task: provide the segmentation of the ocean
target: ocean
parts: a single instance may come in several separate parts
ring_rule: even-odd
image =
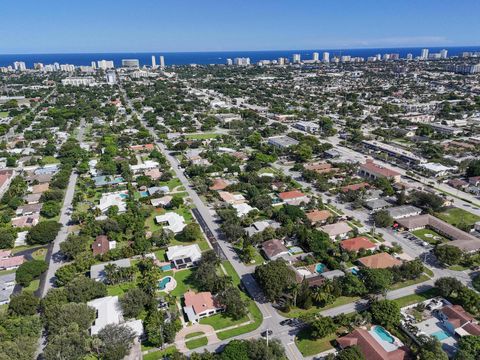
[[[225,64],[227,58],[246,57],[250,57],[252,64],[260,60],[272,60],[284,57],[291,59],[293,54],[297,53],[301,54],[302,60],[312,59],[313,52],[320,52],[320,60],[324,51],[330,52],[330,57],[336,56],[349,55],[353,57],[362,57],[366,58],[377,54],[392,53],[397,53],[404,59],[408,53],[412,53],[414,57],[419,56],[421,52],[421,48],[371,48],[369,49],[345,49],[291,50],[259,51],[235,51],[213,52],[148,52],[134,53],[130,52],[120,53],[85,53],[45,54],[8,54],[0,55],[0,66],[7,66],[12,65],[16,61],[24,61],[28,68],[32,68],[34,63],[50,64],[57,62],[61,64],[86,65],[90,65],[92,61],[104,60],[113,60],[116,67],[121,66],[121,59],[138,59],[141,66],[146,65],[151,65],[151,56],[155,55],[159,64],[158,56],[163,55],[167,66],[171,65],[206,64]],[[456,56],[466,51],[480,51],[480,46],[465,46],[463,47],[429,47],[430,53],[438,52],[444,48],[448,50],[448,56]]]

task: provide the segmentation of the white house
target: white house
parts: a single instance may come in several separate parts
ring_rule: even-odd
[[[186,225],[185,220],[182,216],[174,212],[169,212],[162,215],[157,216],[155,217],[155,221],[159,224],[163,225],[163,228],[171,231],[176,234],[182,231]]]
[[[177,269],[179,269],[191,267],[197,264],[201,257],[201,251],[197,243],[192,245],[182,246],[184,245],[169,246],[166,253],[167,259],[172,262]]]

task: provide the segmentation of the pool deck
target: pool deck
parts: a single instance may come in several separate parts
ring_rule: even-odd
[[[379,334],[376,333],[375,328],[378,325],[374,325],[369,332],[374,339],[383,347],[386,352],[391,352],[396,350],[404,344],[397,338],[391,334],[387,331],[392,338],[394,338],[394,343],[390,343],[382,339]]]

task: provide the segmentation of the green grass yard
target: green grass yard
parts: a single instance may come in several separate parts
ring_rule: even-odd
[[[220,136],[220,134],[212,133],[204,133],[200,134],[189,134],[185,135],[186,140],[187,139],[194,140],[200,140],[211,139],[216,138]]]
[[[405,281],[397,283],[392,285],[390,289],[393,290],[394,290],[405,287],[420,283],[430,280],[430,278],[428,275],[424,274],[421,275],[421,276],[416,279],[410,280]]]
[[[299,332],[295,338],[295,343],[297,347],[304,357],[309,356],[321,353],[328,350],[333,348],[332,342],[336,339],[337,335],[336,334],[332,334],[326,337],[319,339],[311,339],[310,332],[307,328]]]
[[[457,227],[461,227],[461,225],[466,225],[472,227],[476,222],[480,221],[480,216],[478,216],[465,210],[458,208],[454,207],[446,210],[446,211],[436,214],[437,217],[443,220],[448,223]]]
[[[60,161],[56,158],[53,156],[44,156],[41,160],[41,162],[43,165],[54,164],[60,163]]]
[[[180,271],[175,272],[173,276],[177,283],[176,288],[169,293],[176,297],[181,297],[186,292],[190,289],[197,290],[194,284],[192,275],[194,270],[190,269],[185,269]],[[169,272],[165,272],[165,276],[170,274]]]
[[[143,355],[143,360],[161,360],[168,356],[178,352],[178,351],[175,346],[170,346],[166,348],[165,349],[152,352],[145,355]]]
[[[128,283],[124,283],[115,285],[108,285],[107,288],[107,292],[108,296],[117,296],[121,297],[130,289],[135,287],[136,286],[134,282],[126,282]]]
[[[296,318],[302,315],[310,313],[315,313],[330,309],[336,307],[354,302],[360,299],[360,297],[352,297],[340,296],[332,303],[326,306],[321,308],[313,305],[310,309],[306,310],[298,308],[292,307],[289,313],[280,312],[281,315],[290,318]]]
[[[186,347],[190,350],[207,345],[208,344],[208,340],[207,337],[201,337],[201,338],[193,340],[188,341],[185,343]]]
[[[402,297],[394,300],[401,308],[410,305],[418,303],[437,296],[439,295],[438,289],[434,288],[433,288],[418,294],[413,294]]]
[[[0,111],[0,118],[6,118],[9,114],[9,112],[4,111]]]
[[[192,332],[194,333],[187,334],[185,337],[185,339],[188,339],[202,335],[206,334],[203,332]]]
[[[441,242],[445,242],[449,241],[448,239],[444,237],[432,230],[428,229],[420,229],[412,232],[412,234],[424,241],[431,244],[435,244],[439,241]],[[438,240],[434,240],[436,236]]]
[[[248,316],[245,316],[237,320],[235,320],[229,317],[222,313],[221,313],[206,317],[200,320],[200,324],[209,325],[211,325],[215,330],[219,330],[236,325],[238,325],[249,321],[249,320]]]

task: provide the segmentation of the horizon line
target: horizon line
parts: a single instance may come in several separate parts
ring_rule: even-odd
[[[340,50],[364,50],[387,49],[412,49],[435,48],[450,48],[473,47],[480,47],[480,44],[476,45],[437,45],[427,46],[429,45],[421,46],[417,45],[413,46],[398,46],[356,47],[323,48],[297,49],[280,49],[258,50],[213,50],[191,51],[125,51],[117,51],[99,52],[93,51],[71,52],[42,52],[20,53],[0,53],[0,56],[25,55],[65,55],[72,54],[72,55],[85,54],[150,54],[154,53],[159,54],[198,53],[224,53],[247,52],[279,52],[283,51],[287,52],[292,51],[303,51],[326,50],[335,51]]]

